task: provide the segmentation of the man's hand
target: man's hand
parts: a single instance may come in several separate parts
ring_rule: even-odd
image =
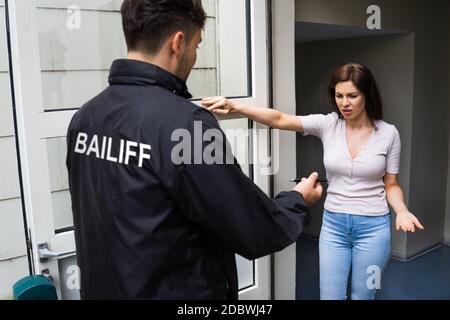
[[[317,202],[321,197],[323,192],[323,188],[320,183],[317,183],[318,173],[314,172],[307,178],[302,178],[301,182],[295,186],[293,190],[299,192],[303,197],[307,205],[310,206]]]

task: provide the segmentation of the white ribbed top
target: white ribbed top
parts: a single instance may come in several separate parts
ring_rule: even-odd
[[[327,191],[327,197],[325,203],[325,209],[332,212],[374,216],[383,215],[389,212],[384,186],[383,178],[385,173],[398,174],[400,162],[401,144],[399,132],[394,126],[382,121],[375,121],[376,128],[373,132],[365,147],[357,157],[353,160],[348,149],[346,135],[346,122],[338,117],[337,113],[331,113],[327,115],[318,114],[300,117],[304,130],[304,135],[314,135],[322,140],[324,152],[324,161],[327,177],[330,181]]]

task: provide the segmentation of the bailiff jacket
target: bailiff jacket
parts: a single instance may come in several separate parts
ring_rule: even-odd
[[[110,70],[109,85],[104,91],[81,107],[72,118],[67,135],[67,164],[74,222],[77,258],[81,276],[81,299],[238,299],[238,286],[235,253],[252,260],[282,249],[297,240],[308,217],[308,209],[301,195],[293,191],[281,193],[272,201],[244,174],[229,150],[229,146],[217,121],[210,112],[190,102],[185,82],[157,66],[143,62],[123,59],[114,61]]]

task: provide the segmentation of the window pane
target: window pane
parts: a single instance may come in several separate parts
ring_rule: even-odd
[[[65,138],[54,138],[50,139],[47,139],[47,147],[51,194],[53,214],[55,230],[59,230],[73,227],[73,218],[71,208],[71,201],[68,183],[68,174],[66,168],[65,160],[67,151],[66,140]]]
[[[35,0],[38,10],[38,26],[42,83],[45,110],[77,108],[97,94],[108,85],[107,80],[109,69],[113,60],[126,57],[126,46],[122,31],[120,8],[122,0]],[[195,98],[214,95],[239,96],[246,96],[250,94],[248,89],[247,24],[246,0],[202,0],[208,17],[203,35],[203,41],[199,49],[197,62],[188,81],[188,87]]]
[[[220,127],[224,132],[231,147],[233,154],[236,158],[241,167],[242,171],[248,176],[250,171],[250,163],[249,159],[250,155],[249,153],[250,147],[249,138],[250,131],[248,125],[248,119],[236,119],[234,120],[228,120],[220,121]]]
[[[54,109],[77,108],[96,95],[107,86],[108,71],[114,59],[126,57],[126,46],[122,35],[120,14],[118,10],[122,1],[92,0],[77,1],[45,0],[36,0],[38,24],[44,106],[46,110]]]
[[[234,154],[244,173],[249,177],[250,169],[250,140],[250,132],[248,119],[237,119],[235,120],[225,120],[220,122],[220,126],[225,133],[228,141]],[[248,287],[254,285],[254,262],[246,259],[236,254],[236,259],[239,284],[239,289],[243,289]]]
[[[206,96],[217,96],[238,97],[251,95],[249,83],[250,76],[248,70],[250,58],[248,55],[248,35],[249,15],[247,11],[248,0],[202,0],[208,16],[203,38],[203,42],[200,46],[197,62],[188,81],[188,87],[195,98]]]

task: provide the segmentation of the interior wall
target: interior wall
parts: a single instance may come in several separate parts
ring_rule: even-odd
[[[407,194],[409,209],[422,221],[426,230],[407,235],[406,245],[400,252],[402,258],[408,258],[441,242],[444,236],[445,211],[448,196],[447,187],[447,172],[449,152],[448,75],[442,70],[449,70],[450,54],[448,47],[448,13],[450,9],[450,2],[443,0],[430,1],[420,0],[400,0],[396,1],[380,0],[377,3],[381,10],[382,28],[414,33],[415,38],[413,51],[414,59],[414,87],[412,112],[403,112],[404,116],[412,116],[410,150],[405,150],[410,156],[409,190]],[[296,21],[300,21],[365,27],[368,16],[366,11],[371,2],[366,0],[345,0],[332,2],[325,0],[296,0]],[[406,174],[406,168],[402,168],[402,175]],[[404,190],[408,190],[408,185],[403,185]],[[396,88],[403,84],[395,83]],[[401,149],[408,149],[407,144]],[[396,232],[393,236],[398,237]]]
[[[348,62],[358,62],[368,66],[373,72],[378,83],[385,102],[385,121],[395,124],[402,137],[402,150],[400,182],[404,187],[404,191],[408,195],[410,161],[412,112],[413,102],[413,74],[412,74],[414,59],[413,55],[414,41],[414,35],[390,35],[340,40],[301,43],[297,44],[297,79],[297,114],[304,115],[315,113],[321,113],[326,114],[332,112],[326,96],[326,90],[329,74],[338,66]],[[318,170],[321,176],[325,178],[325,170],[323,166],[323,154],[321,141],[314,137],[304,137],[298,134],[297,141],[298,176],[303,176],[308,172]],[[313,218],[311,224],[306,230],[306,234],[315,237],[319,237],[324,198],[321,203],[315,206],[312,210]],[[393,243],[393,254],[398,255],[404,255],[406,239],[402,234],[394,234]],[[344,47],[351,50],[342,50]]]
[[[424,231],[408,234],[406,257],[412,257],[426,249],[442,242],[443,238],[443,227],[445,220],[446,192],[448,164],[449,140],[448,104],[446,103],[450,84],[444,70],[448,70],[450,63],[450,52],[446,43],[450,40],[445,34],[447,19],[446,15],[450,10],[450,1],[420,1],[420,5],[415,5],[414,12],[418,18],[414,27],[416,37],[414,74],[414,103],[412,135],[411,180],[409,200],[409,209],[417,215],[425,227]]]
[[[446,212],[446,216],[444,228],[444,243],[450,246],[450,147],[449,149],[449,158],[447,174],[447,195]],[[445,35],[446,39],[450,39],[450,9],[447,13],[447,26],[444,32],[446,31]],[[446,104],[448,109],[450,110],[450,90],[447,90],[447,102]],[[447,67],[446,76],[447,74],[447,82],[450,83],[450,63]],[[447,41],[447,47],[446,52],[450,53],[450,41]],[[448,123],[450,123],[450,111],[448,116]],[[450,128],[449,130],[449,136],[450,134]],[[450,136],[449,139],[450,142]]]

